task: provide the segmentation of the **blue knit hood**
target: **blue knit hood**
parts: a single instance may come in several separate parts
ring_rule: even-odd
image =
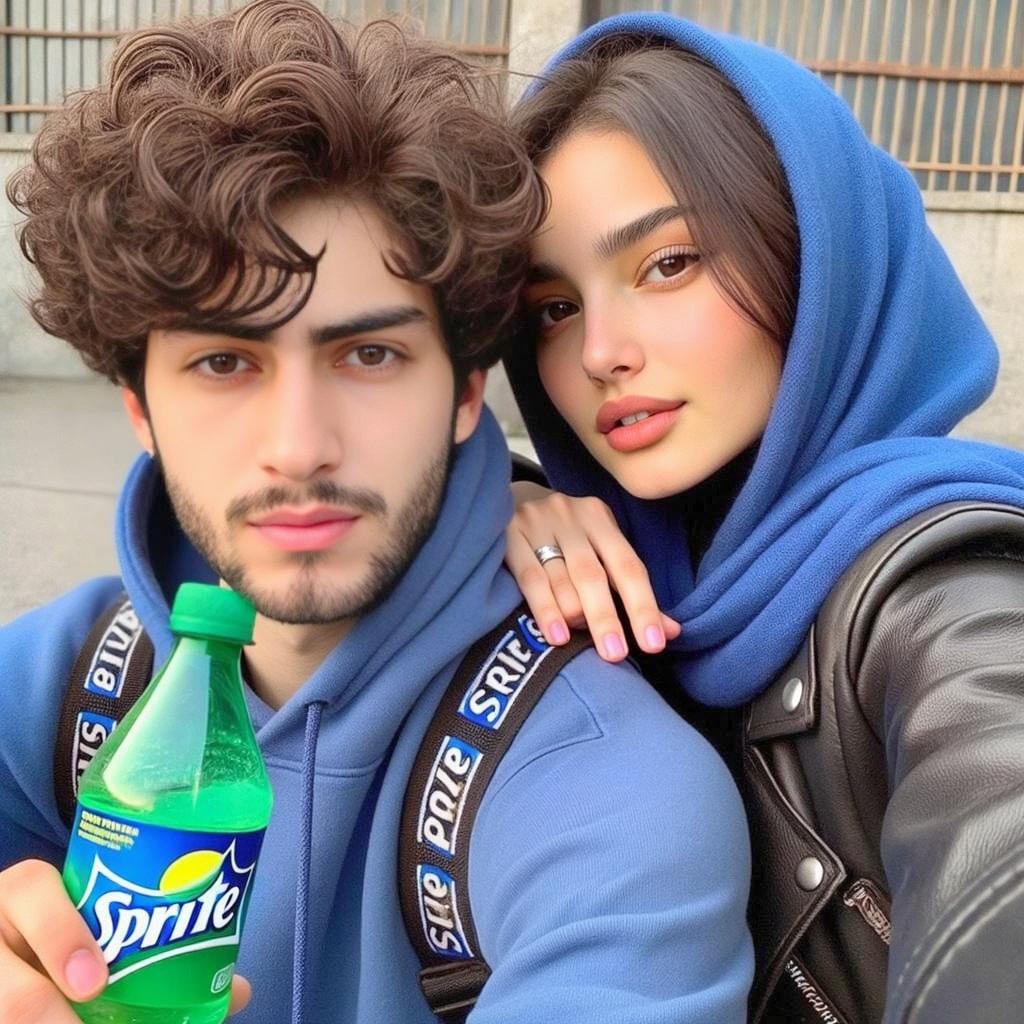
[[[583,52],[598,39],[618,32],[660,36],[705,59],[732,81],[772,140],[789,183],[800,237],[799,299],[780,386],[754,465],[698,566],[692,566],[678,502],[632,499],[586,452],[542,392],[531,343],[523,343],[508,360],[509,374],[529,431],[553,486],[569,494],[595,494],[607,501],[648,567],[662,607],[680,621],[684,632],[670,647],[677,677],[690,695],[707,704],[727,707],[745,702],[762,690],[794,654],[822,603],[845,569],[880,535],[926,508],[951,500],[984,500],[1024,506],[1024,455],[1008,449],[944,436],[991,393],[999,363],[995,344],[925,220],[920,192],[909,173],[867,139],[846,105],[812,73],[775,51],[665,15],[624,15],[600,22],[557,54],[549,67]]]

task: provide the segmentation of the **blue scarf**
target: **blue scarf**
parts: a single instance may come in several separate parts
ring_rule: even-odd
[[[733,82],[773,141],[790,186],[800,235],[799,300],[780,388],[753,467],[698,566],[692,567],[678,501],[644,501],[629,496],[585,451],[542,391],[531,344],[523,343],[506,364],[533,442],[554,487],[570,494],[595,494],[607,501],[649,569],[661,606],[682,623],[683,633],[670,647],[677,678],[691,696],[709,705],[735,707],[761,692],[794,654],[832,587],[860,553],[885,532],[931,506],[963,499],[1024,505],[1024,455],[1013,450],[944,436],[992,392],[998,360],[995,344],[925,220],[921,196],[910,174],[868,140],[845,104],[813,74],[777,52],[664,15],[625,15],[606,20],[585,32],[554,58],[551,67],[586,50],[596,39],[623,32],[660,36],[704,58]]]

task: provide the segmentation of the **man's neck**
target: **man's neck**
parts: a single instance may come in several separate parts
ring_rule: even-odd
[[[244,652],[247,679],[254,692],[272,709],[277,710],[296,692],[351,629],[355,621],[349,619],[322,625],[293,625],[277,622],[258,615],[255,623],[253,643]]]

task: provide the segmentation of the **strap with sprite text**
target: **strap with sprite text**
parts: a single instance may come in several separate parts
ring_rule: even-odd
[[[468,856],[473,823],[492,775],[532,709],[565,664],[591,644],[588,634],[574,634],[566,646],[550,646],[522,604],[499,625],[471,648],[456,672],[428,728],[416,758],[404,799],[399,846],[400,898],[407,931],[421,962],[420,983],[432,1011],[446,1024],[464,1021],[491,972],[480,952],[469,903]]]
[[[152,644],[142,627],[127,595],[122,593],[97,619],[79,653],[68,679],[58,720],[54,757],[54,789],[60,816],[70,828],[74,820],[79,779],[98,750],[141,695],[151,678],[154,654]]]

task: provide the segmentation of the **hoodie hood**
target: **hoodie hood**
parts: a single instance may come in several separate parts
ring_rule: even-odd
[[[738,705],[762,691],[795,652],[827,594],[857,556],[883,533],[925,509],[947,501],[971,499],[1024,505],[1024,457],[1015,451],[943,436],[992,392],[998,364],[996,345],[927,224],[919,191],[910,173],[868,140],[844,102],[813,74],[776,51],[666,15],[625,15],[605,20],[578,37],[553,59],[546,74],[608,35],[626,33],[660,37],[709,61],[735,85],[774,144],[790,186],[800,237],[799,298],[778,395],[751,471],[698,565],[691,564],[678,500],[646,501],[630,497],[587,453],[546,397],[538,377],[532,342],[526,338],[506,363],[528,430],[553,486],[570,494],[594,494],[606,500],[649,569],[661,606],[683,624],[682,636],[670,646],[676,676],[693,698],[716,706]]]

